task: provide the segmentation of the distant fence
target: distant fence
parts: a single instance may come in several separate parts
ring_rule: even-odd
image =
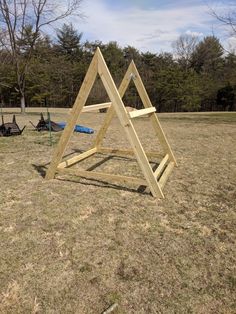
[[[195,115],[201,114],[199,115],[220,114],[235,114],[236,112],[234,111],[211,111],[209,112],[203,111],[201,112],[173,112],[159,113],[157,112],[158,115],[165,116],[165,115],[172,116],[181,114],[182,115]],[[40,112],[46,113],[47,111],[47,109],[46,107],[26,107],[25,110],[26,113],[42,113]],[[71,108],[62,108],[50,107],[48,110],[51,113],[67,114],[69,113]],[[21,108],[19,107],[11,107],[7,108],[2,108],[3,113],[10,114],[16,113],[21,113]]]
[[[26,113],[38,113],[43,112],[43,113],[47,112],[47,108],[45,107],[26,107],[25,110]],[[69,113],[69,109],[71,108],[52,108],[54,107],[48,108],[48,110],[50,113],[60,113],[64,114]],[[2,108],[3,113],[21,113],[21,108],[19,107],[11,107],[7,108]]]

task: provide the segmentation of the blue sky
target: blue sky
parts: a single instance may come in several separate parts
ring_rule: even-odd
[[[123,47],[129,45],[133,46],[142,51],[150,51],[156,53],[167,51],[172,51],[172,43],[182,34],[193,34],[202,38],[207,35],[214,35],[220,38],[225,47],[228,49],[230,45],[236,47],[236,38],[229,37],[229,32],[212,17],[209,13],[211,7],[218,12],[227,11],[235,1],[229,0],[220,1],[204,0],[165,0],[102,0],[83,0],[82,6],[82,10],[86,17],[84,21],[74,17],[70,19],[79,32],[83,32],[83,40],[100,40],[105,43],[112,41],[117,41],[119,45]]]

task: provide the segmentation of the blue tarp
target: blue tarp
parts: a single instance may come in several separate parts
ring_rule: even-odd
[[[94,133],[94,130],[90,128],[78,125],[75,125],[74,131],[77,132],[90,134]],[[60,123],[56,123],[63,129],[64,129],[66,125],[66,123],[64,122],[58,122]]]

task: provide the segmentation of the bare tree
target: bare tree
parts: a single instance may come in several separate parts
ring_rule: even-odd
[[[0,0],[0,44],[4,49],[8,51],[11,56],[12,61],[14,65],[17,79],[17,87],[16,89],[19,93],[21,101],[21,111],[25,113],[25,85],[28,66],[31,60],[35,45],[40,36],[42,29],[58,21],[66,18],[72,15],[77,15],[81,16],[79,9],[82,0],[4,0]]]
[[[175,54],[178,59],[179,62],[186,68],[188,68],[190,65],[191,58],[197,44],[198,44],[199,40],[200,39],[196,36],[195,35],[183,34],[184,35],[180,35],[178,39],[174,42],[172,46],[174,50]]]
[[[226,13],[217,13],[215,10],[211,9],[210,8],[211,15],[215,17],[218,20],[224,25],[230,28],[231,32],[231,36],[235,36],[236,38],[236,5],[234,4],[235,5],[231,5]]]

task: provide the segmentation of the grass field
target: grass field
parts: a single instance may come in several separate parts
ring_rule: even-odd
[[[90,314],[101,313],[115,302],[119,305],[113,313],[225,313],[236,313],[236,114],[160,114],[160,120],[176,157],[179,167],[174,169],[164,189],[165,200],[156,199],[146,192],[140,193],[137,186],[129,186],[62,176],[50,181],[44,180],[43,175],[54,150],[49,144],[49,133],[39,133],[33,130],[28,121],[37,122],[40,116],[32,113],[24,116],[16,115],[20,126],[28,125],[22,136],[0,139],[0,164],[1,170],[0,185],[0,313],[73,313]],[[115,173],[140,176],[136,160],[115,156],[111,158],[101,154],[80,163],[80,167]],[[147,119],[137,119],[136,125],[144,147],[149,150],[158,150],[158,146]],[[105,140],[106,146],[130,148],[116,118]],[[66,151],[67,155],[89,148],[95,135],[74,134]],[[98,130],[105,114],[87,113],[82,116],[80,123]],[[52,114],[53,121],[63,121],[67,115],[62,113]],[[54,133],[52,142],[56,143],[60,135]]]

